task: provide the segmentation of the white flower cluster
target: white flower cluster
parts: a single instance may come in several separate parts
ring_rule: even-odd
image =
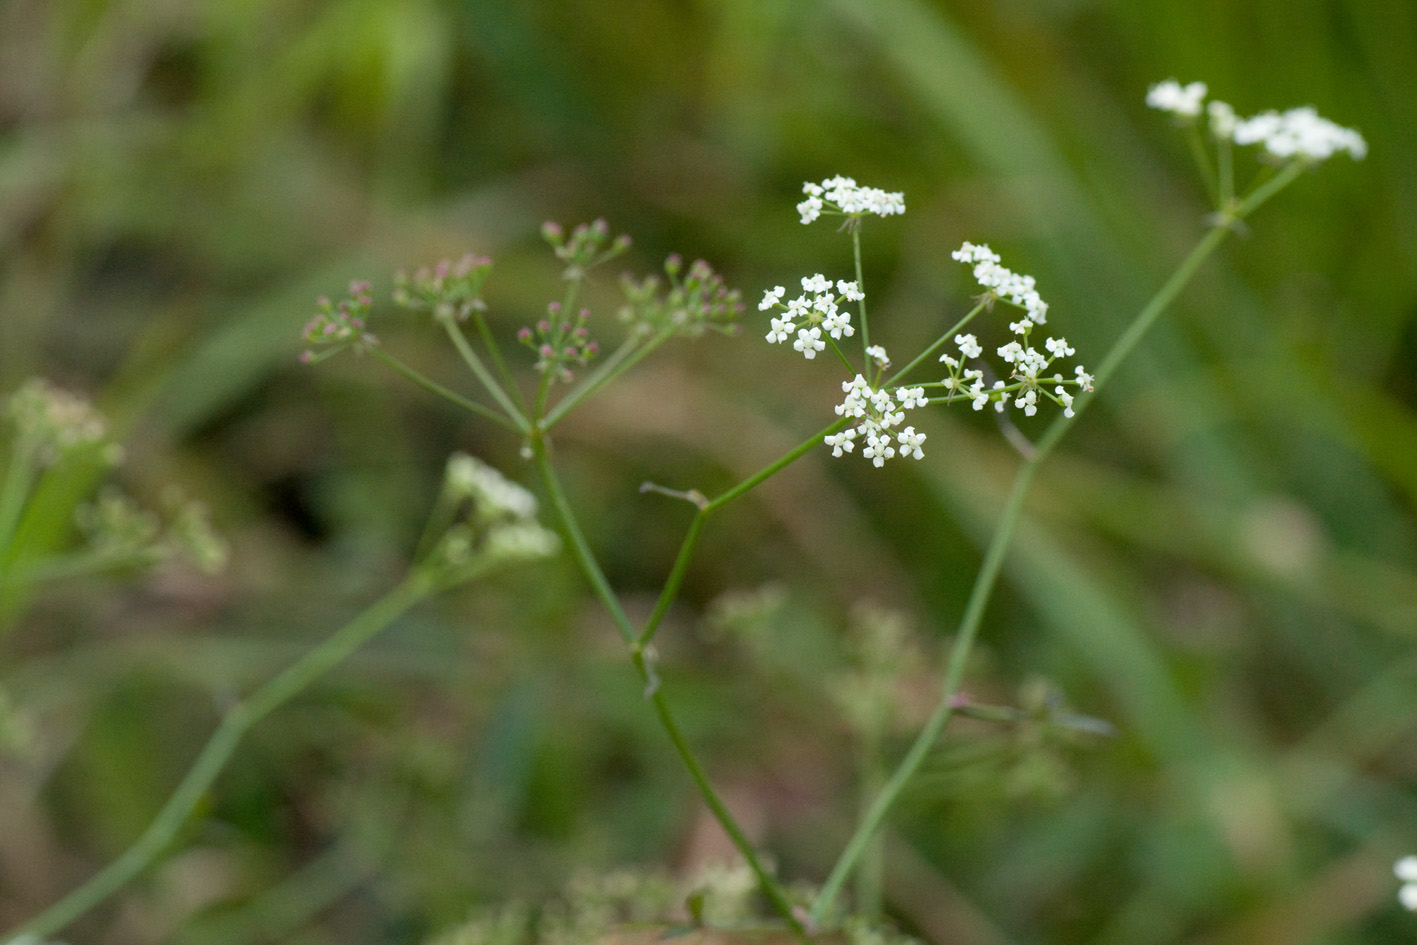
[[[490,519],[506,517],[518,519],[534,519],[539,505],[534,495],[520,485],[506,478],[496,469],[465,453],[458,452],[449,457],[445,474],[448,487],[457,496],[470,499],[477,505],[479,517]]]
[[[835,409],[838,415],[858,421],[855,425],[823,439],[832,448],[834,457],[840,457],[845,452],[853,452],[857,438],[865,442],[861,456],[872,460],[876,467],[883,467],[885,460],[898,456],[922,459],[925,434],[916,432],[912,425],[894,434],[890,431],[904,421],[906,410],[924,406],[928,402],[923,387],[904,387],[894,390],[872,388],[863,375],[857,374],[853,380],[842,384],[846,397]]]
[[[960,249],[951,254],[954,259],[961,262],[974,264],[973,273],[977,281],[989,291],[991,295],[1024,309],[1034,324],[1045,324],[1049,305],[1038,296],[1033,276],[1017,274],[999,264],[1001,258],[986,245],[976,245],[966,241]]]
[[[1000,257],[987,246],[967,242],[951,256],[964,263],[973,263],[975,277],[996,297],[1024,309],[1028,316],[1010,324],[1010,329],[1018,338],[997,349],[997,354],[1012,367],[1010,381],[999,380],[987,388],[982,370],[963,368],[962,360],[945,353],[938,359],[948,367],[950,373],[940,382],[952,399],[957,395],[968,397],[977,411],[992,402],[1001,414],[1011,402],[1027,416],[1036,414],[1040,396],[1049,399],[1063,407],[1066,416],[1072,417],[1074,395],[1067,387],[1091,390],[1093,378],[1080,366],[1075,368],[1074,377],[1066,379],[1061,373],[1045,374],[1057,358],[1073,356],[1075,351],[1064,338],[1047,338],[1043,353],[1028,345],[1032,329],[1046,321],[1047,304],[1039,298],[1033,277],[1014,273],[1000,265]],[[983,350],[974,334],[959,334],[953,338],[964,360],[978,358]],[[1045,387],[1049,384],[1054,386],[1050,393]]]
[[[1398,899],[1402,906],[1410,911],[1417,912],[1417,857],[1409,855],[1397,861],[1394,867],[1394,873],[1403,883],[1398,892]]]
[[[1206,106],[1211,132],[1215,137],[1242,145],[1260,144],[1270,156],[1282,160],[1297,158],[1319,162],[1343,150],[1356,160],[1364,158],[1367,152],[1366,142],[1357,131],[1340,126],[1320,116],[1312,106],[1299,107],[1283,112],[1267,111],[1246,119],[1238,120],[1232,107],[1225,102],[1213,101]],[[1189,120],[1198,117],[1208,89],[1204,82],[1193,82],[1183,87],[1173,78],[1151,87],[1145,100],[1148,105]]]
[[[802,190],[808,198],[796,206],[804,225],[815,221],[824,210],[833,210],[849,216],[858,217],[867,214],[886,216],[905,213],[903,192],[890,193],[877,188],[860,186],[851,178],[836,176],[818,183],[805,182]]]
[[[784,303],[786,287],[778,286],[766,291],[759,305],[759,311],[781,310],[783,314],[771,318],[767,341],[774,344],[787,341],[795,335],[794,348],[810,359],[826,347],[825,334],[836,340],[853,336],[856,330],[850,323],[850,313],[838,309],[842,301],[856,302],[865,298],[855,281],[840,280],[834,286],[823,274],[817,274],[801,279],[803,294]]]
[[[560,548],[560,537],[538,524],[536,517],[538,502],[531,492],[504,476],[496,469],[465,453],[455,453],[449,458],[445,472],[445,488],[450,497],[468,504],[461,517],[450,525],[440,541],[435,558],[448,575],[466,577],[467,573],[481,566],[539,559],[554,555]]]
[[[1152,86],[1148,91],[1145,102],[1149,107],[1170,112],[1179,116],[1194,118],[1200,114],[1201,108],[1208,91],[1207,85],[1202,82],[1193,82],[1183,86],[1172,78]]]

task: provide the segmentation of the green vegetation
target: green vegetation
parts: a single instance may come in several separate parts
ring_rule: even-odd
[[[56,937],[89,943],[514,941],[535,913],[545,929],[590,928],[576,884],[640,865],[658,900],[702,901],[693,879],[732,852],[676,758],[616,631],[570,555],[489,574],[436,596],[402,583],[433,540],[425,533],[450,453],[469,452],[556,504],[536,475],[547,455],[634,633],[648,625],[679,727],[726,803],[787,884],[823,884],[864,806],[936,705],[945,658],[1021,460],[989,411],[915,410],[927,458],[877,469],[820,447],[698,528],[691,499],[718,496],[822,429],[841,393],[816,365],[766,344],[761,292],[817,270],[848,277],[851,251],[829,223],[800,226],[801,183],[841,174],[906,195],[909,212],[862,240],[872,343],[917,351],[967,312],[976,286],[948,253],[967,239],[988,243],[1037,281],[1081,362],[1093,366],[1207,231],[1210,204],[1183,137],[1142,100],[1158,79],[1201,80],[1243,114],[1307,104],[1367,138],[1366,161],[1335,160],[1297,181],[1216,250],[1037,473],[962,680],[969,698],[922,761],[848,891],[915,936],[940,944],[1410,942],[1417,920],[1398,906],[1392,863],[1417,849],[1417,302],[1414,10],[1405,4],[787,2],[590,2],[11,0],[0,13],[0,396],[38,376],[91,397],[124,457],[93,449],[40,478],[21,517],[0,499],[0,935],[85,883],[142,837],[216,731],[230,755],[154,864]],[[431,318],[394,308],[392,273],[469,253],[493,258],[484,321],[539,414],[542,403],[517,331],[543,317],[563,267],[541,238],[543,221],[600,218],[636,241],[581,287],[606,358],[618,345],[619,271],[656,272],[671,251],[706,260],[748,300],[744,332],[666,344],[558,423],[533,465],[519,435],[410,384],[377,356],[299,363],[314,299],[370,278],[379,347],[431,383],[473,396],[463,357]],[[295,694],[279,680],[347,628],[379,636]],[[697,550],[668,609],[655,607],[691,522]],[[0,474],[14,474],[23,443],[0,430]],[[266,717],[230,721],[254,692]],[[1015,421],[1037,443],[1051,418]]]

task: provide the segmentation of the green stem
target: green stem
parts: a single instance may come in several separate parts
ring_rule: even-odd
[[[677,595],[693,554],[708,518],[711,513],[706,506],[696,512],[684,539],[677,557],[669,575],[666,580],[655,607],[636,640],[636,645],[642,648],[650,642]]]
[[[744,480],[709,502],[704,508],[704,512],[712,512],[745,494],[819,445],[825,436],[834,434],[845,428],[851,421],[844,417],[808,438],[792,450],[757,473]]]
[[[861,251],[860,228],[859,224],[852,228],[853,253],[855,274],[858,291],[862,293],[862,297],[858,304],[859,319],[865,365],[869,367],[870,361],[869,355],[864,355],[865,351],[870,348],[869,327]]]
[[[3,485],[0,489],[0,566],[7,571],[18,550],[12,546],[21,521],[25,504],[36,479],[36,448],[28,436],[20,435],[14,443]],[[5,583],[6,575],[0,571],[0,583]]]
[[[604,386],[630,369],[673,337],[674,331],[670,329],[655,334],[648,342],[641,344],[628,338],[597,370],[588,376],[546,414],[540,425],[543,431],[549,430],[575,408]]]
[[[445,331],[462,358],[477,379],[501,409],[506,418],[510,419],[517,429],[524,433],[528,427],[525,412],[514,403],[501,385],[486,367],[468,342],[459,327],[452,320],[444,321]],[[484,341],[488,341],[490,335]]]
[[[477,415],[488,419],[509,430],[520,433],[524,433],[518,422],[483,405],[470,400],[426,377],[377,347],[370,350],[373,356],[416,385]]]
[[[424,598],[431,591],[428,582],[418,571],[257,691],[247,700],[229,709],[193,765],[143,834],[118,858],[77,889],[9,934],[5,941],[13,943],[28,936],[44,940],[97,906],[143,871],[168,847],[228,762],[245,734],[259,721],[315,681]]]
[[[661,683],[650,664],[644,643],[652,633],[640,634],[636,632],[586,540],[548,456],[544,441],[538,435],[532,442],[535,464],[561,524],[574,558],[609,614],[629,648],[631,659],[662,726],[703,799],[755,875],[763,892],[799,938],[806,940],[806,934],[781,888],[762,864],[752,844],[708,779],[700,762],[680,729],[663,692]],[[685,567],[697,537],[680,553]],[[700,511],[690,529],[691,536],[700,528],[704,512]],[[661,597],[665,610],[672,597]],[[676,565],[682,579],[682,570]]]
[[[518,414],[525,416],[527,412],[526,402],[498,346],[483,311],[474,311],[472,317],[479,336],[487,350],[500,377],[504,389],[510,392],[517,402]]]
[[[942,334],[938,339],[925,349],[910,362],[890,377],[883,386],[889,387],[896,384],[952,338],[980,313],[984,310],[986,303],[980,302],[954,325]]]
[[[607,609],[624,642],[634,650],[637,633],[605,576],[583,532],[557,475],[549,460],[544,440],[534,436],[532,443],[534,462],[566,537],[573,556],[598,597]]]
[[[1192,153],[1213,205],[1223,206],[1222,192],[1218,184],[1216,175],[1211,165],[1205,143],[1205,135],[1200,126],[1200,120],[1196,119],[1189,122],[1186,136]]]

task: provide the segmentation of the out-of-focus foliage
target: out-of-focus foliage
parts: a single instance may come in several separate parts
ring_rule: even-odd
[[[301,367],[299,332],[318,297],[365,277],[376,284],[372,331],[438,381],[467,390],[455,356],[431,324],[392,317],[391,272],[470,252],[493,256],[488,318],[507,344],[560,293],[539,224],[603,218],[637,239],[624,268],[654,272],[670,250],[706,258],[748,297],[814,272],[849,276],[849,244],[825,225],[801,228],[792,209],[803,182],[841,173],[906,195],[907,215],[867,226],[865,266],[874,337],[894,352],[922,344],[969,307],[969,274],[947,256],[964,239],[990,242],[1037,282],[1084,364],[1102,350],[1204,230],[1205,199],[1180,135],[1141,101],[1150,82],[1201,79],[1244,114],[1311,103],[1370,142],[1363,164],[1336,159],[1295,185],[1219,253],[1045,471],[987,623],[969,688],[982,702],[1028,704],[1040,679],[1121,732],[1111,742],[970,721],[953,726],[890,831],[885,905],[903,926],[941,944],[1410,942],[1417,920],[1397,909],[1391,862],[1417,848],[1417,277],[1416,7],[1407,3],[1021,0],[984,4],[891,0],[664,2],[421,0],[12,0],[0,5],[0,392],[36,374],[93,394],[126,443],[122,485],[142,497],[173,483],[206,501],[233,549],[221,579],[174,566],[141,583],[71,583],[11,606],[0,642],[0,920],[6,929],[76,885],[138,835],[207,736],[220,706],[269,676],[399,578],[450,451],[464,448],[525,481],[515,440],[402,382],[367,357]],[[251,736],[177,851],[67,936],[83,943],[419,942],[503,902],[541,903],[580,869],[647,861],[687,873],[725,850],[658,732],[611,630],[567,562],[518,573],[424,608]],[[864,598],[903,612],[932,660],[952,632],[1016,458],[987,418],[956,410],[927,421],[928,461],[882,472],[815,453],[711,522],[679,607],[659,635],[661,675],[716,780],[788,878],[821,881],[857,809],[852,740],[831,686],[849,675],[848,612]],[[839,378],[765,345],[751,305],[743,334],[678,343],[557,428],[557,455],[615,585],[646,608],[671,563],[691,510],[638,484],[718,492],[826,423]],[[68,494],[40,496],[25,535],[56,547],[72,538]],[[713,635],[722,595],[769,589],[749,599],[759,633]],[[593,301],[604,337],[615,337],[613,276]]]

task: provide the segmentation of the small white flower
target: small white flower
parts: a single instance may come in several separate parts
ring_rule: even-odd
[[[854,440],[858,431],[854,428],[850,428],[840,433],[824,437],[824,441],[827,445],[832,447],[832,455],[839,458],[845,452],[850,452],[854,450]]]
[[[825,317],[822,323],[822,328],[828,332],[832,338],[838,340],[844,336],[849,337],[854,335],[854,329],[850,324],[850,313],[837,311],[833,304],[833,311]]]
[[[918,407],[924,407],[927,403],[924,387],[915,387],[913,388],[902,388],[896,391],[896,396],[902,407],[906,409],[912,409]]]
[[[859,301],[864,299],[864,293],[859,289],[858,284],[854,281],[848,281],[842,280],[837,282],[837,289],[847,301]]]
[[[825,342],[820,340],[821,332],[819,328],[813,327],[809,329],[798,329],[797,338],[793,345],[794,349],[802,353],[806,359],[813,359],[817,352],[825,349]]]
[[[868,442],[862,453],[863,457],[872,459],[874,466],[879,467],[883,466],[886,459],[892,458],[895,454],[895,450],[890,444],[890,437],[872,433],[868,435]]]
[[[1093,391],[1093,376],[1085,371],[1081,365],[1075,369],[1075,373],[1078,384],[1083,390],[1089,391]]]
[[[915,432],[913,426],[906,428],[897,435],[897,440],[901,447],[900,453],[903,457],[908,455],[917,460],[924,458],[921,447],[926,438],[925,434]]]
[[[973,334],[957,334],[954,339],[962,354],[966,358],[978,358],[982,353],[982,348]],[[944,361],[946,357],[942,357],[940,360]]]
[[[771,329],[765,339],[771,343],[778,343],[787,341],[791,334],[796,328],[795,323],[788,317],[775,317],[770,320]]]
[[[785,287],[781,286],[777,286],[769,290],[766,290],[763,298],[759,305],[759,311],[767,311],[780,303],[785,294]]]
[[[828,292],[831,287],[831,282],[823,275],[819,273],[809,277],[803,277],[801,281],[802,288],[806,292],[817,294]]]
[[[823,208],[823,202],[819,197],[813,196],[796,205],[796,208],[800,215],[802,224],[809,224],[818,218]]]
[[[866,355],[873,359],[877,364],[883,368],[890,364],[890,360],[884,348],[878,345],[872,345],[866,349]]]
[[[1151,86],[1146,97],[1146,104],[1150,107],[1172,113],[1183,118],[1194,118],[1200,114],[1202,103],[1208,91],[1206,84],[1202,82],[1193,82],[1183,87],[1173,78]]]
[[[1045,343],[1045,347],[1056,357],[1072,356],[1076,350],[1070,347],[1064,338],[1049,338]]]

